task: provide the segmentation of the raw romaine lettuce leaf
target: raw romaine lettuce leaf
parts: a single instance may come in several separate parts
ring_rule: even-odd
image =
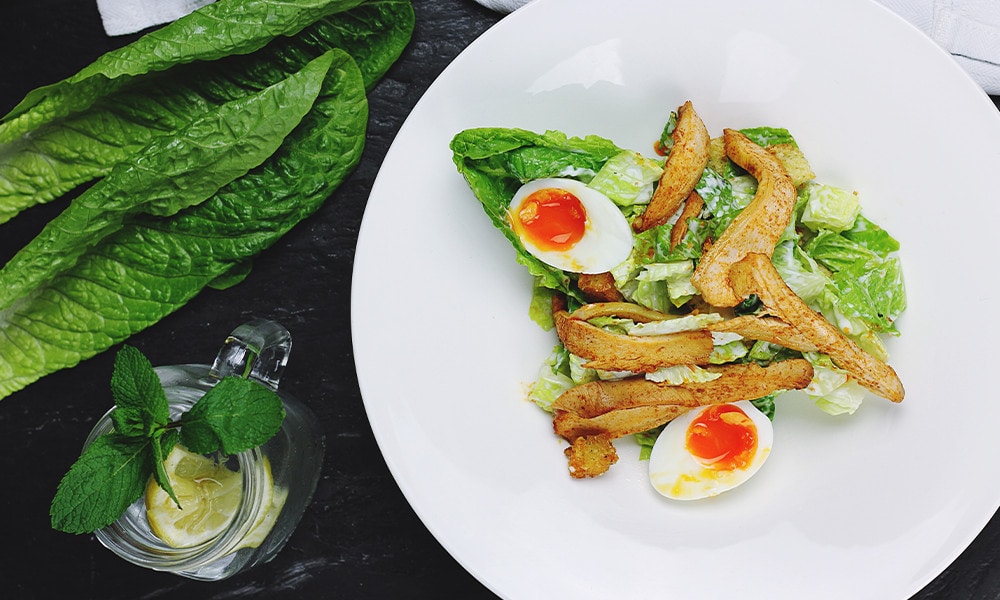
[[[331,65],[333,55],[328,53],[306,65],[302,70],[258,93],[217,106],[177,132],[156,137],[132,159],[116,165],[107,176],[76,198],[0,270],[0,309],[9,307],[12,302],[59,273],[72,267],[81,255],[118,230],[138,213],[166,217],[206,200],[225,185],[260,164],[272,154],[313,105]]]
[[[245,54],[260,49],[275,37],[294,34],[323,17],[355,6],[362,0],[219,0],[146,35],[119,49],[106,53],[77,73],[59,82],[33,90],[0,121],[0,143],[14,140],[26,132],[52,120],[89,107],[98,99],[122,86],[135,76],[165,70],[176,65],[203,60],[212,60],[235,54]]]
[[[368,113],[363,79],[354,61],[345,52],[333,51],[333,62],[315,105],[274,154],[260,166],[223,187],[213,197],[166,220],[144,214],[85,254],[73,268],[39,287],[0,314],[0,398],[7,395],[56,370],[72,366],[143,329],[184,305],[208,284],[274,243],[297,223],[317,209],[357,164],[363,147]]]
[[[293,37],[279,36],[258,52],[175,66],[166,71],[137,77],[97,101],[86,110],[57,119],[17,139],[0,145],[0,224],[32,205],[48,202],[97,177],[105,175],[113,165],[138,151],[156,135],[177,130],[215,105],[255,93],[301,68],[304,64],[332,48],[341,48],[353,56],[363,75],[369,90],[401,53],[412,32],[414,18],[411,4],[404,0],[371,0],[347,11],[321,19]]]

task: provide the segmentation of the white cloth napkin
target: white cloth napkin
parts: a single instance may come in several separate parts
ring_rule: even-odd
[[[876,0],[919,28],[938,44],[953,55],[956,61],[991,95],[1000,95],[1000,0]],[[510,12],[530,2],[530,0],[476,0],[479,4],[500,12]]]
[[[96,0],[106,33],[111,36],[122,35],[137,32],[152,26],[170,22],[188,14],[193,11],[214,1],[215,0]]]
[[[877,0],[882,4],[895,12],[922,30],[937,43],[952,54],[955,59],[990,95],[1000,94],[1000,0]]]

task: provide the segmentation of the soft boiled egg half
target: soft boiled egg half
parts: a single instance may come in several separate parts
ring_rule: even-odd
[[[509,208],[509,219],[513,230],[527,251],[544,263],[564,271],[589,274],[607,272],[629,258],[633,245],[632,232],[628,221],[614,202],[604,194],[576,180],[565,178],[546,178],[531,181],[523,185],[514,195]]]
[[[734,488],[747,480],[760,469],[771,450],[773,439],[773,429],[770,420],[748,400],[733,403],[710,405],[691,410],[669,422],[655,441],[649,460],[649,477],[654,488],[665,497],[680,500],[692,500],[714,496]]]

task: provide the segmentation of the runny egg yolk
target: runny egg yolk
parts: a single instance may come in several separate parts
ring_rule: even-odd
[[[753,459],[757,444],[757,429],[752,419],[738,407],[730,404],[710,406],[694,419],[688,427],[686,437],[686,447],[693,456],[707,466],[715,470],[734,470],[747,468]]]
[[[583,238],[586,227],[586,210],[578,197],[566,190],[555,188],[546,188],[534,192],[524,199],[516,214],[516,228],[521,231],[522,235],[542,250],[551,251],[568,250]]]

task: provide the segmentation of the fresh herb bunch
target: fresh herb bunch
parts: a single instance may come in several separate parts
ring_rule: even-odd
[[[176,421],[171,421],[165,391],[149,360],[136,348],[126,345],[116,355],[110,384],[115,406],[111,416],[114,426],[111,432],[101,435],[88,446],[60,482],[50,510],[52,528],[69,533],[89,533],[111,524],[141,496],[151,475],[180,507],[163,466],[164,459],[178,442],[194,453],[207,454],[219,451],[229,456],[262,445],[277,433],[285,417],[284,407],[277,393],[254,381],[238,377],[224,377]]]

